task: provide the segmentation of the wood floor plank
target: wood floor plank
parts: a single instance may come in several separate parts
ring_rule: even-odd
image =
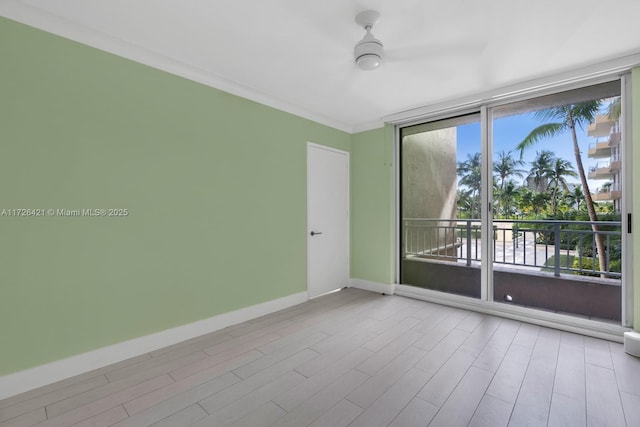
[[[275,380],[288,372],[293,370],[301,364],[317,356],[317,354],[308,348],[273,365],[261,372],[237,383],[218,393],[214,394],[207,398],[199,400],[200,405],[210,414],[237,400],[259,388]]]
[[[210,425],[214,426],[232,424],[247,415],[251,412],[258,409],[281,394],[291,389],[303,381],[305,377],[293,371],[289,371],[281,376],[245,395],[231,403],[216,411],[212,411],[210,406],[203,404],[202,406],[210,415],[197,424],[203,426]]]
[[[561,340],[558,356],[554,386],[553,390],[555,394],[561,395],[583,403],[584,407],[586,390],[585,373],[585,357],[584,346],[566,344],[566,341]]]
[[[252,351],[257,352],[255,349],[265,343],[269,342],[278,338],[279,336],[275,334],[266,334],[265,336],[256,338],[253,342],[242,343],[227,350],[201,359],[192,363],[179,367],[169,372],[175,380],[179,380],[195,374],[217,365],[233,359],[238,356],[245,354]]]
[[[534,348],[539,332],[542,329],[538,326],[525,323],[522,323],[515,337],[514,338],[513,343],[519,345]]]
[[[301,338],[289,343],[281,348],[268,354],[263,357],[234,370],[233,373],[242,378],[247,378],[259,372],[264,369],[290,357],[302,351],[307,350],[312,352],[312,350],[308,350],[309,347],[327,337],[326,333],[318,332],[309,336]],[[318,354],[319,353],[313,352],[317,358]]]
[[[208,414],[198,404],[194,404],[173,414],[172,415],[153,424],[150,426],[157,427],[184,427],[192,425],[206,417]]]
[[[379,351],[407,331],[420,322],[420,320],[412,317],[407,317],[397,323],[394,323],[392,328],[378,335],[366,342],[363,346],[364,348],[377,353]]]
[[[473,350],[462,345],[429,381],[419,393],[418,397],[431,403],[437,406],[442,406],[459,382],[465,375],[477,357]]]
[[[331,408],[309,425],[309,427],[346,427],[358,416],[362,413],[363,409],[352,403],[346,400],[341,400],[338,404]]]
[[[586,391],[587,413],[587,425],[592,426],[625,426],[625,421],[621,401],[614,372],[610,369],[591,364],[586,364]]]
[[[586,426],[586,415],[585,400],[578,400],[558,394],[554,393],[552,398],[548,422],[548,427],[582,426]]]
[[[261,407],[253,411],[230,426],[233,427],[263,427],[268,426],[280,418],[285,414],[284,410],[270,401]]]
[[[303,403],[299,405],[277,421],[276,425],[280,427],[292,427],[305,426],[310,424],[332,408],[363,383],[369,377],[365,374],[355,370],[351,370],[339,378],[329,386],[321,390]]]
[[[487,391],[487,395],[491,396],[514,405],[519,392],[530,361],[531,355],[533,348],[520,345],[513,343],[509,349],[495,375]]]
[[[624,348],[622,344],[616,343],[609,343],[610,351],[611,355],[617,382],[619,389],[623,392],[640,396],[640,358],[632,356],[624,352]]]
[[[609,348],[609,344],[606,341],[590,337],[586,337],[584,342],[585,354],[585,363],[599,366],[610,369],[614,368]]]
[[[404,333],[361,363],[358,367],[359,370],[371,376],[373,376],[387,365],[394,359],[411,346],[423,336],[423,334],[413,330],[409,330]]]
[[[126,411],[122,405],[112,408],[111,408],[111,409],[82,421],[78,423],[73,425],[72,427],[107,427],[112,425],[128,417],[128,415]]]
[[[361,386],[348,395],[347,399],[365,409],[369,407],[375,401],[381,396],[400,378],[408,371],[412,368],[415,363],[424,357],[426,351],[413,347],[409,348],[383,369],[375,375],[371,377]]]
[[[543,425],[547,424],[553,390],[560,338],[560,333],[554,330],[542,329],[539,334],[531,356],[530,362],[517,398],[509,424],[510,426]]]
[[[188,347],[184,347],[150,359],[109,372],[105,374],[107,378],[110,382],[114,382],[131,377],[135,375],[140,375],[142,371],[149,372],[150,376],[165,373],[184,363],[190,363],[194,360],[208,356],[203,352],[194,348],[195,344]]]
[[[46,393],[38,395],[27,400],[20,401],[12,405],[0,408],[0,422],[2,422],[21,415],[29,413],[42,407],[48,405],[76,396],[82,396],[87,392],[108,384],[106,377],[103,374],[96,377],[92,377],[80,382],[74,383],[58,389],[54,389]]]
[[[115,424],[116,427],[139,427],[148,426],[184,409],[207,397],[227,388],[241,380],[231,373],[227,373],[203,384],[197,387],[188,390],[170,399],[165,400],[160,403],[127,418],[124,420]]]
[[[473,331],[464,343],[465,347],[473,349],[480,353],[490,341],[503,322],[503,319],[490,316],[486,316],[483,320]]]
[[[469,427],[502,427],[507,426],[513,409],[513,404],[501,400],[485,394],[472,417],[469,423]]]
[[[467,332],[472,333],[475,329],[486,317],[488,316],[480,313],[475,313],[471,312],[465,319],[456,326],[457,328]]]
[[[455,329],[458,324],[463,320],[458,316],[449,315],[440,322],[434,327],[428,330],[415,329],[424,334],[424,337],[414,344],[415,346],[428,351],[434,348],[440,341],[448,336],[451,331]]]
[[[48,420],[40,425],[42,427],[62,427],[74,424],[102,413],[114,407],[119,406],[126,402],[175,382],[168,374],[164,375],[154,378],[104,397],[100,399],[61,414],[56,416],[49,414],[49,410],[47,406]]]
[[[0,409],[11,406],[48,395],[56,397],[56,391],[68,395],[76,389],[78,394],[84,390],[94,388],[96,383],[103,384],[109,382],[102,373],[96,373],[93,371],[69,378],[34,389],[0,400]],[[52,399],[45,399],[49,404]],[[149,355],[145,355],[144,359],[148,359]]]
[[[354,421],[351,425],[353,427],[366,427],[385,426],[389,425],[414,398],[421,388],[425,385],[429,378],[429,374],[421,370],[413,368],[406,373],[360,415]]]
[[[87,392],[67,398],[47,406],[47,413],[50,418],[55,417],[81,407],[109,396],[120,391],[128,389],[149,380],[163,375],[176,367],[183,366],[207,356],[202,351],[176,359],[163,360],[161,363],[156,359],[149,359],[147,367],[140,366],[140,372],[131,371],[131,375],[116,381],[95,388]]]
[[[46,413],[44,407],[41,407],[30,412],[19,415],[2,422],[0,422],[0,427],[27,427],[35,425],[41,422],[46,420]]]
[[[343,375],[353,369],[370,356],[371,352],[362,348],[357,348],[345,356],[334,364],[321,371],[316,375],[309,377],[299,385],[275,398],[274,402],[284,409],[290,411],[323,389],[329,386],[337,380]]]
[[[628,426],[640,426],[640,396],[624,392],[620,392],[625,418]]]
[[[129,414],[134,415],[159,403],[174,397],[178,395],[228,373],[236,368],[263,356],[262,354],[257,351],[253,350],[228,361],[205,370],[199,372],[194,375],[182,379],[138,398],[124,404]]]
[[[406,427],[425,426],[429,424],[440,408],[419,398],[415,398],[409,402],[389,425],[391,427]]]
[[[464,426],[470,422],[483,397],[485,392],[491,381],[493,373],[473,367],[471,367],[444,403],[434,418],[430,425],[435,427]]]
[[[414,366],[432,375],[434,375],[440,368],[459,348],[469,336],[469,333],[461,330],[454,329],[449,335],[442,340],[420,360]]]
[[[331,350],[323,352],[317,357],[303,364],[296,368],[296,371],[300,373],[306,377],[310,377],[316,375],[320,372],[339,362],[345,355],[350,353],[356,349],[362,344],[367,342],[375,335],[370,332],[362,332],[352,337]],[[315,349],[314,345],[311,349]]]

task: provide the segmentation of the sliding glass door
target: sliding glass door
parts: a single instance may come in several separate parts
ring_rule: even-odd
[[[622,126],[624,105],[620,79],[599,84],[517,101],[483,106],[478,112],[401,128],[399,141],[401,165],[400,182],[400,278],[402,284],[516,306],[532,308],[602,321],[623,322],[624,273],[623,265],[626,216],[624,194],[630,194],[630,182],[624,182],[625,149],[628,145]]]

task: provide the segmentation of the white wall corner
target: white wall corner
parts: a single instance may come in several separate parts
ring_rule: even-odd
[[[115,344],[63,359],[0,377],[0,400],[36,388],[59,381],[168,346],[222,329],[226,327],[250,320],[308,301],[308,293],[305,291],[209,318]]]
[[[387,284],[360,279],[354,278],[350,279],[349,287],[360,289],[383,294],[390,295],[394,295],[396,284]]]

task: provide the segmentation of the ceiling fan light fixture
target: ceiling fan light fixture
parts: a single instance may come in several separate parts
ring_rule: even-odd
[[[359,68],[363,70],[372,70],[376,69],[380,66],[382,62],[382,58],[375,54],[364,54],[356,59],[356,63]]]

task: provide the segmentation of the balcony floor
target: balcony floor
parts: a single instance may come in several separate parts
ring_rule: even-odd
[[[0,401],[0,426],[56,425],[179,426],[193,425],[276,426],[425,426],[587,425],[640,426],[640,360],[626,354],[620,344],[398,296],[385,296],[355,289],[346,289],[294,307],[64,381]]]

